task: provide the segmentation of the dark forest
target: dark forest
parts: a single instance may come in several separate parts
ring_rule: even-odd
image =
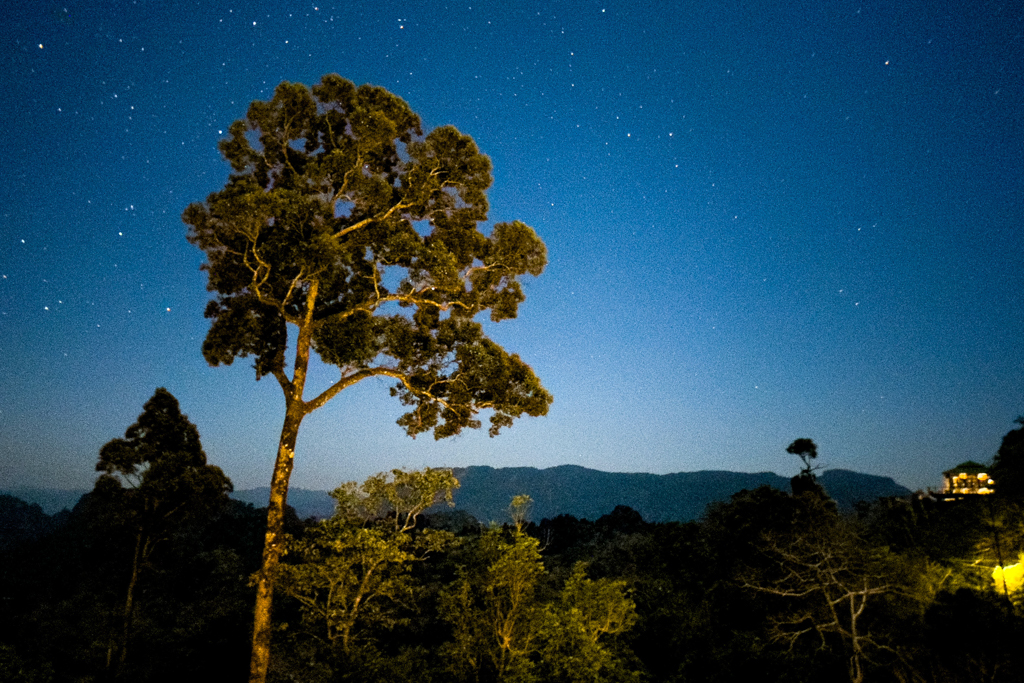
[[[709,506],[702,518],[691,523],[650,523],[624,505],[594,521],[563,516],[531,523],[529,491],[510,501],[506,524],[487,526],[443,504],[458,484],[450,470],[395,471],[335,489],[336,513],[330,520],[299,519],[289,507],[287,549],[278,573],[270,681],[1020,681],[1024,664],[1017,648],[1023,625],[1020,561],[1024,535],[1016,470],[1021,452],[1023,426],[1008,433],[991,468],[1007,485],[992,495],[886,497],[843,514],[817,483],[809,456],[790,493],[763,486]],[[196,456],[172,473],[196,486],[154,488],[156,466],[136,470],[132,485],[110,465],[131,444],[130,438],[114,440],[100,453],[98,486],[73,508],[52,516],[11,496],[2,496],[0,678],[6,681],[98,681],[245,680],[251,641],[254,573],[259,569],[266,511],[228,498],[218,470]],[[185,503],[172,514],[151,514],[175,495]],[[806,458],[808,445],[797,439],[791,451]]]

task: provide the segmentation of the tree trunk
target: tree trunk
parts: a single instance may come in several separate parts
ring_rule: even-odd
[[[289,382],[282,371],[275,373],[285,393],[286,412],[272,478],[262,565],[257,577],[257,590],[254,619],[253,642],[250,666],[250,683],[265,683],[269,666],[272,629],[271,613],[275,574],[281,556],[283,537],[283,520],[290,477],[293,469],[294,451],[301,422],[309,409],[303,401],[304,386],[307,374],[312,340],[314,307],[318,294],[318,282],[312,279],[306,294],[305,318],[298,325],[293,377]]]
[[[124,615],[124,620],[117,672],[118,678],[122,674],[126,658],[127,645],[130,633],[133,615],[134,601],[134,592],[136,588],[142,551],[143,540],[142,538],[143,534],[140,530],[137,540],[136,548],[133,559],[132,572],[127,594]]]
[[[107,680],[116,680],[122,675],[126,657],[127,644],[130,633],[134,601],[134,591],[137,584],[143,544],[143,532],[140,528],[137,534],[131,573],[126,595],[125,605],[122,617],[122,631],[117,645],[108,648],[106,664],[107,664]],[[113,660],[113,655],[116,651],[117,657],[116,665]]]
[[[293,467],[294,451],[300,424],[303,417],[301,406],[294,406],[290,400],[281,434],[271,485],[265,541],[261,568],[257,576],[257,589],[250,674],[250,683],[265,683],[269,664],[272,628],[271,611],[274,586],[274,577],[281,555],[283,536],[283,522],[289,482]]]

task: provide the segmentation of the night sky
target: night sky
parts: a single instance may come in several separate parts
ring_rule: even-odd
[[[199,350],[206,331],[204,255],[186,242],[182,209],[222,187],[230,169],[216,150],[229,125],[283,80],[314,84],[326,72],[384,87],[404,98],[430,128],[451,123],[474,139],[494,163],[490,219],[531,224],[548,245],[550,264],[542,277],[527,280],[519,318],[489,327],[494,339],[529,362],[556,399],[547,417],[521,420],[493,440],[484,430],[437,442],[428,434],[411,441],[393,421],[403,412],[384,379],[363,382],[306,419],[300,434],[292,486],[326,489],[391,467],[580,465],[601,470],[662,473],[714,469],[795,474],[801,463],[784,448],[798,436],[816,440],[820,465],[888,476],[913,489],[941,485],[941,471],[969,458],[988,462],[1024,407],[1024,13],[1018,2],[630,2],[469,1],[461,2],[20,2],[7,7],[2,24],[0,190],[0,486],[92,487],[100,445],[123,434],[157,386],[168,387],[200,431],[208,456],[242,489],[268,485],[283,414],[281,390],[272,379],[257,383],[248,361],[210,369]],[[327,368],[315,374],[307,398],[334,378]]]

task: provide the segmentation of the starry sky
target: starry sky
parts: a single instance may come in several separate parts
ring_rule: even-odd
[[[428,434],[412,441],[394,422],[402,411],[384,379],[363,382],[306,419],[300,434],[292,486],[324,489],[392,467],[580,465],[600,470],[663,473],[709,469],[795,474],[801,463],[783,449],[798,436],[816,440],[820,465],[888,476],[911,488],[939,487],[942,471],[968,458],[987,462],[1024,408],[1024,11],[1018,3],[944,0],[788,2],[452,0],[317,2],[22,1],[8,7],[0,29],[0,119],[0,485],[91,488],[100,445],[123,434],[157,386],[168,387],[200,431],[207,454],[242,489],[268,485],[285,403],[273,380],[257,382],[247,361],[210,369],[199,350],[206,331],[203,254],[187,243],[181,211],[224,185],[229,169],[216,149],[231,123],[283,80],[313,84],[326,72],[385,87],[406,100],[428,128],[453,123],[494,161],[490,220],[522,220],[535,228],[548,245],[550,264],[542,277],[527,279],[520,317],[488,328],[494,339],[529,362],[556,399],[547,417],[521,420],[493,440],[483,430],[436,442]],[[334,377],[324,368],[314,373],[307,396]]]

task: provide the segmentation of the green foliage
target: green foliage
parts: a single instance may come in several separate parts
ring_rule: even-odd
[[[577,563],[560,592],[550,596],[545,589],[551,578],[545,570],[538,540],[524,533],[519,523],[510,530],[493,528],[480,537],[472,564],[463,566],[456,581],[442,592],[440,610],[452,627],[452,639],[442,647],[442,656],[453,678],[466,681],[590,681],[633,680],[637,676],[611,644],[611,638],[630,629],[636,621],[635,603],[627,596],[626,582],[609,579],[592,580],[586,576],[586,564]],[[519,510],[528,502],[526,496],[518,496],[512,507]]]
[[[508,509],[509,515],[517,529],[521,532],[528,519],[530,510],[533,504],[532,498],[527,495],[521,494],[513,497]]]
[[[616,651],[608,646],[609,637],[628,631],[637,621],[635,603],[628,597],[625,581],[605,579],[593,580],[587,577],[585,563],[577,563],[564,587],[557,604],[548,606],[540,634],[543,645],[539,655],[547,672],[543,679],[576,682],[593,681],[636,680],[638,675],[626,667]]]
[[[518,496],[509,510],[515,523],[482,531],[477,523],[427,511],[448,499],[455,481],[445,469],[383,474],[336,489],[337,514],[325,523],[303,525],[292,517],[288,560],[280,569],[291,598],[279,601],[276,613],[277,643],[270,669],[271,680],[375,683],[448,681],[497,682],[658,681],[765,682],[900,681],[1017,681],[1024,669],[1016,644],[1024,632],[1024,611],[992,582],[992,567],[1019,560],[1024,535],[1018,506],[995,495],[948,503],[924,497],[885,500],[860,507],[856,517],[841,515],[822,495],[788,494],[767,487],[739,493],[728,502],[713,505],[699,524],[651,524],[625,506],[593,522],[566,517],[527,524],[528,498]],[[130,526],[112,527],[109,503],[92,493],[52,533],[26,540],[5,557],[0,606],[0,675],[16,680],[95,680],[104,674],[134,537]],[[257,567],[263,512],[231,503],[217,515],[186,518],[166,539],[140,580],[132,650],[121,678],[142,681],[238,678],[250,643],[251,593],[245,578]],[[436,532],[440,524],[459,532],[458,538]]]
[[[216,296],[205,313],[213,321],[202,350],[210,364],[231,364],[236,357],[253,356],[257,378],[274,374],[287,392],[299,386],[283,374],[288,323],[299,328],[298,346],[310,343],[323,361],[341,368],[342,379],[304,408],[312,411],[344,388],[370,375],[397,378],[393,393],[412,409],[398,423],[412,436],[432,429],[437,439],[479,426],[476,411],[490,408],[492,436],[521,414],[544,415],[552,399],[526,364],[488,339],[476,317],[486,311],[493,322],[515,317],[524,297],[519,277],[540,274],[546,263],[546,248],[531,228],[517,221],[497,224],[487,236],[478,227],[487,217],[491,164],[471,139],[449,125],[423,134],[419,120],[404,101],[380,87],[356,85],[330,74],[311,89],[301,84],[281,83],[270,101],[252,103],[245,119],[235,122],[219,148],[235,170],[224,189],[187,208],[182,218],[190,226],[189,240],[207,254],[208,287]]]
[[[504,530],[495,527],[483,535],[478,546],[479,555],[475,568],[463,568],[459,579],[442,593],[440,605],[442,613],[452,626],[453,640],[444,646],[443,655],[456,680],[530,681],[535,679],[533,656],[537,648],[536,641],[544,615],[534,596],[544,573],[537,540],[516,529],[509,539]]]
[[[403,614],[416,610],[416,592],[411,566],[451,544],[452,534],[434,530],[416,530],[417,517],[422,511],[440,502],[451,502],[452,490],[459,485],[450,470],[428,468],[417,472],[394,470],[389,477],[382,473],[369,478],[361,486],[352,481],[331,492],[338,504],[334,517],[314,525],[301,537],[289,540],[288,551],[292,561],[279,566],[278,584],[284,592],[300,603],[304,620],[316,636],[350,653],[356,625],[393,628],[401,622]]]
[[[709,521],[735,533],[726,544],[734,547],[746,540],[753,552],[736,552],[729,571],[739,585],[750,591],[765,627],[751,625],[767,642],[808,669],[801,677],[835,676],[843,669],[851,682],[858,683],[879,667],[901,661],[897,641],[905,625],[920,619],[921,609],[912,596],[923,594],[919,577],[925,568],[922,562],[890,552],[887,547],[867,544],[856,520],[838,515],[832,502],[815,493],[770,496],[765,491],[758,495],[737,495],[732,503],[714,510]]]
[[[407,531],[416,526],[418,516],[425,510],[441,503],[453,506],[453,492],[460,485],[450,469],[428,468],[422,470],[410,471],[395,469],[390,474],[380,473],[369,478],[361,485],[350,481],[330,493],[336,502],[335,518],[363,524],[371,522],[388,520],[394,531]]]

